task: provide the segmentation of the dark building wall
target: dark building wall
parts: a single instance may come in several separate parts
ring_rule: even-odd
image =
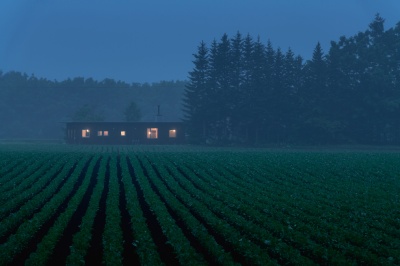
[[[116,144],[120,145],[143,144],[182,144],[185,140],[184,128],[182,122],[66,122],[66,142],[69,144]],[[87,130],[87,133],[83,134],[81,130]],[[150,132],[149,129],[157,129]],[[121,131],[126,134],[122,136]]]

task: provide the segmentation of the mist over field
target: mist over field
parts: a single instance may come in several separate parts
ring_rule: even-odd
[[[129,1],[87,0],[83,1],[19,0],[0,0],[0,265],[324,265],[400,265],[400,0],[277,1],[273,0]]]
[[[238,31],[233,37],[226,34],[209,44],[201,41],[193,58],[193,69],[188,72],[188,81],[164,81],[150,84],[128,83],[107,78],[99,82],[91,78],[78,77],[60,82],[12,71],[0,74],[1,118],[3,122],[0,131],[0,139],[62,139],[66,136],[64,122],[83,121],[93,122],[142,121],[156,121],[160,122],[183,121],[185,125],[185,134],[188,143],[220,145],[234,144],[243,145],[285,144],[302,145],[362,144],[371,145],[398,145],[400,141],[400,126],[398,119],[400,112],[399,52],[396,45],[400,43],[400,24],[385,30],[385,20],[377,13],[365,31],[332,42],[327,53],[317,41],[311,59],[306,60],[289,49],[274,48],[271,42],[263,43],[249,34],[243,35]]]
[[[72,121],[126,121],[125,111],[129,108],[131,103],[135,103],[140,110],[139,121],[155,121],[159,104],[164,121],[178,121],[183,117],[180,103],[184,89],[185,82],[176,81],[162,82],[150,84],[129,84],[108,79],[98,82],[89,78],[75,78],[60,82],[54,82],[41,78],[25,75],[18,72],[7,72],[0,75],[0,104],[1,108],[0,119],[2,123],[0,130],[0,139],[52,139],[64,140],[65,134],[65,122]]]
[[[1,2],[0,7],[0,28],[2,35],[0,46],[0,139],[21,139],[64,140],[67,134],[65,122],[75,121],[184,122],[186,143],[214,145],[340,145],[400,145],[400,68],[400,57],[398,48],[400,42],[399,3],[392,1],[381,3],[371,2],[337,1],[333,4],[310,1],[301,4],[295,3],[264,1],[239,2],[226,6],[223,2],[181,3],[164,3],[157,1],[142,3],[115,3],[87,1],[83,3],[55,3],[47,1],[39,3],[20,0]]]

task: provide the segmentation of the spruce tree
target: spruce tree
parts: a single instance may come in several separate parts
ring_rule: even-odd
[[[226,142],[231,134],[231,125],[233,101],[231,97],[232,87],[232,73],[231,50],[231,44],[227,34],[224,34],[218,44],[217,42],[215,53],[212,62],[213,77],[211,78],[214,86],[214,100],[213,98],[215,112],[214,133],[215,133],[214,137],[217,142]]]
[[[209,92],[208,99],[208,110],[211,114],[209,122],[207,129],[207,141],[214,142],[216,138],[216,125],[219,118],[217,114],[218,114],[219,110],[219,105],[218,75],[219,77],[217,58],[218,50],[217,52],[218,45],[216,40],[214,39],[209,50],[209,74],[207,83]]]
[[[254,105],[254,98],[253,81],[252,83],[253,76],[253,72],[254,60],[253,53],[254,45],[252,37],[248,33],[243,42],[242,53],[243,62],[242,63],[243,83],[241,87],[241,98],[239,108],[239,117],[241,130],[238,137],[245,142],[249,142],[251,137],[250,136],[250,127],[253,122],[251,119],[255,115],[253,111]]]
[[[297,115],[296,106],[294,102],[296,92],[297,94],[298,79],[297,75],[301,72],[297,68],[295,56],[290,47],[284,56],[280,56],[280,51],[278,48],[275,65],[276,73],[275,80],[280,75],[280,81],[276,80],[277,84],[275,87],[277,90],[275,95],[276,99],[276,108],[277,110],[275,119],[277,123],[276,132],[276,141],[281,142],[285,142],[289,141],[288,133],[294,131],[293,125],[295,122],[295,116]]]
[[[290,47],[284,56],[283,63],[283,68],[282,87],[286,94],[290,95],[294,95],[296,93],[298,84],[298,80],[297,75],[299,75],[295,59],[295,56]]]
[[[243,85],[244,81],[243,58],[243,50],[244,42],[240,33],[238,31],[234,38],[231,39],[231,76],[230,80],[231,84],[231,87],[229,95],[230,99],[226,99],[231,103],[228,107],[230,109],[231,121],[231,127],[232,125],[231,134],[231,139],[238,139],[238,135],[240,131],[242,124],[240,121],[242,118],[241,108],[243,105]]]
[[[205,43],[201,41],[196,54],[193,54],[194,58],[193,62],[194,66],[193,70],[189,72],[189,81],[185,88],[183,102],[183,109],[185,117],[185,121],[189,124],[189,133],[192,140],[197,142],[205,140],[207,134],[206,130],[210,123],[209,102],[210,97],[212,94],[209,89],[209,73],[208,50]]]
[[[267,113],[268,99],[268,91],[265,68],[266,70],[266,60],[265,47],[262,43],[259,36],[256,41],[253,46],[252,61],[253,64],[251,68],[251,85],[250,89],[251,91],[252,103],[249,114],[250,114],[249,120],[250,120],[252,125],[251,130],[253,133],[253,140],[256,144],[263,139],[264,127],[267,122],[268,112]]]
[[[320,43],[318,42],[313,51],[312,59],[306,62],[305,73],[306,77],[304,85],[302,89],[302,101],[303,105],[301,110],[303,123],[303,138],[308,141],[311,142],[325,143],[329,134],[328,130],[329,125],[324,108],[326,103],[327,82],[326,73],[326,61]]]
[[[265,49],[265,58],[266,62],[265,65],[265,71],[264,69],[265,75],[265,81],[270,90],[272,90],[274,81],[274,75],[275,61],[276,53],[274,49],[270,40],[268,40],[267,45]]]
[[[279,142],[281,141],[282,134],[282,130],[285,124],[284,119],[287,111],[285,107],[287,98],[287,93],[284,87],[284,80],[285,76],[284,69],[284,56],[280,48],[278,48],[275,54],[275,58],[271,78],[272,79],[269,88],[270,93],[269,93],[267,110],[268,118],[269,137],[268,141]]]

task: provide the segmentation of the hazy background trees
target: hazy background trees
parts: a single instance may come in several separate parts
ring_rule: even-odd
[[[130,122],[136,122],[141,120],[141,112],[139,108],[136,103],[132,101],[125,110],[124,113],[125,117],[125,121]]]
[[[157,114],[157,106],[160,104],[164,121],[180,121],[182,114],[181,100],[185,85],[185,81],[165,81],[149,84],[128,84],[124,82],[108,79],[97,81],[90,78],[79,77],[62,81],[53,81],[14,71],[0,74],[0,139],[20,138],[29,139],[63,139],[64,133],[64,122],[69,121],[98,120],[109,121],[126,121],[125,111],[134,100],[141,114],[140,121],[154,121]]]
[[[377,15],[366,30],[350,37],[343,36],[337,41],[332,41],[329,49],[326,53],[318,42],[315,47],[311,59],[306,61],[300,56],[293,53],[290,48],[286,51],[274,48],[269,40],[265,46],[258,38],[254,39],[248,35],[244,38],[239,32],[230,39],[225,33],[219,41],[212,42],[209,49],[205,43],[201,42],[194,57],[194,63],[184,95],[184,111],[192,141],[202,143],[245,143],[249,144],[268,143],[319,144],[353,143],[370,144],[400,144],[400,23],[385,31],[384,26],[384,19]]]
[[[103,121],[105,120],[105,116],[103,111],[99,110],[97,110],[95,106],[90,106],[86,104],[80,108],[72,115],[70,120],[73,121],[79,122],[88,121],[96,122]]]

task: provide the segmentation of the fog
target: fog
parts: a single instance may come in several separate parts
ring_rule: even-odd
[[[83,108],[88,108],[105,121],[123,121],[125,108],[134,101],[141,111],[141,121],[153,121],[160,104],[164,121],[187,121],[187,139],[193,143],[258,145],[263,143],[298,144],[336,144],[341,143],[391,145],[400,143],[399,112],[399,57],[397,46],[399,39],[400,4],[396,1],[339,1],[324,3],[315,0],[304,3],[268,1],[204,1],[192,3],[154,1],[125,3],[102,1],[39,2],[6,0],[0,3],[0,124],[0,139],[63,139],[63,122],[73,120],[76,113]],[[199,67],[196,62],[202,40],[206,51],[207,75],[200,79],[193,74]],[[233,56],[234,42],[239,33],[240,39],[239,59],[235,70],[233,57],[223,57],[224,37],[229,47],[225,52]],[[250,36],[252,57],[246,61],[245,38]],[[213,42],[218,48],[216,62],[212,58]],[[255,58],[257,43],[262,52]],[[268,46],[273,55],[268,59]],[[201,81],[208,85],[200,87]],[[217,74],[209,71],[218,69]]]

